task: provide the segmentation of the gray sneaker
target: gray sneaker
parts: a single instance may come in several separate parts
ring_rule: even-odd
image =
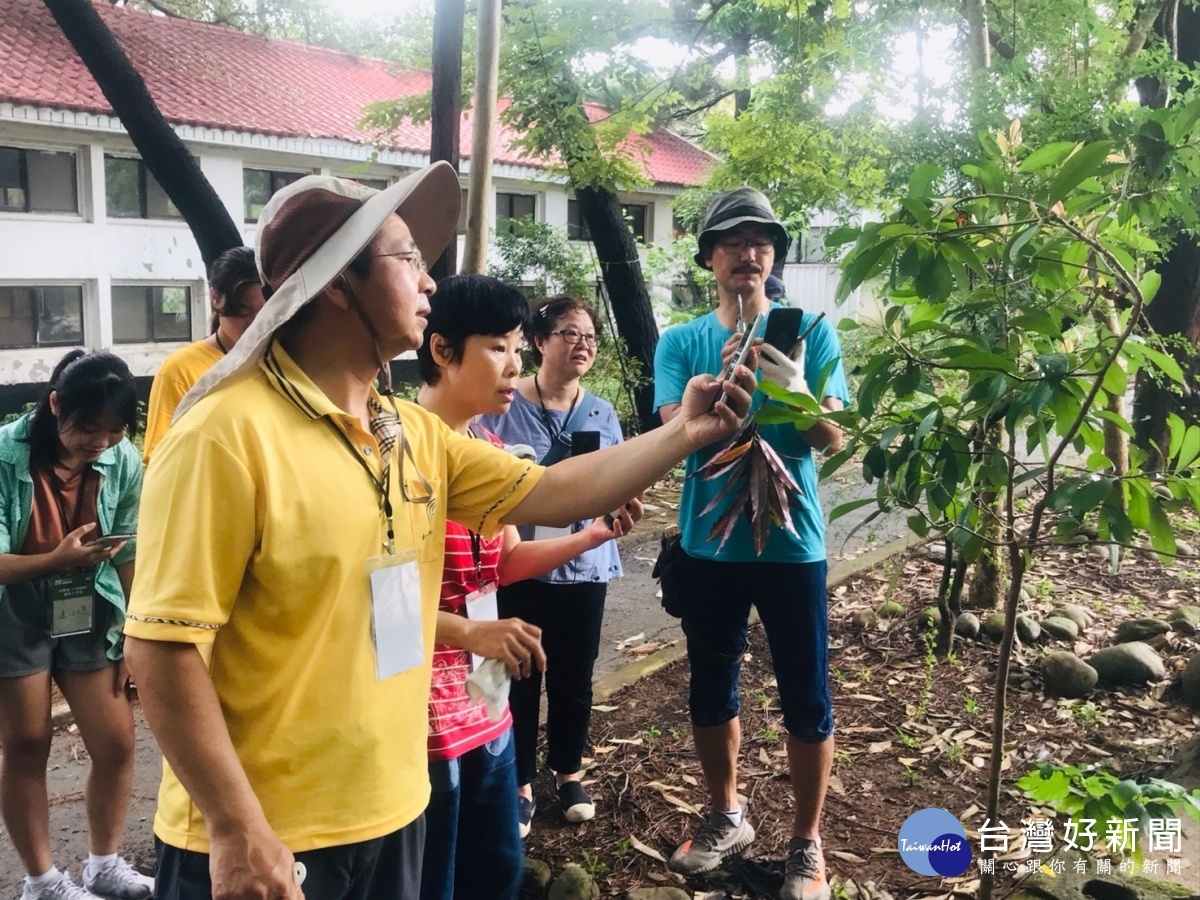
[[[826,879],[825,864],[820,843],[815,840],[797,837],[792,837],[789,843],[788,855],[785,866],[785,880],[779,895],[779,900],[830,900],[831,891]]]
[[[102,900],[83,888],[75,884],[68,874],[64,872],[59,880],[36,891],[32,890],[26,881],[20,900]]]
[[[746,816],[743,807],[743,821],[738,827],[721,811],[713,810],[706,821],[698,828],[693,837],[678,847],[672,855],[668,864],[673,871],[686,875],[693,875],[711,871],[719,867],[725,859],[740,854],[754,839],[755,833]]]
[[[148,900],[154,893],[154,879],[140,874],[122,858],[118,856],[96,872],[92,872],[89,866],[85,865],[83,876],[84,886],[93,894],[108,900]]]

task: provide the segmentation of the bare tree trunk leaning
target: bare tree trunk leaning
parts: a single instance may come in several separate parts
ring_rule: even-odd
[[[460,137],[464,0],[436,0],[432,57],[431,133],[431,162],[446,160],[458,171],[460,162]],[[443,254],[430,267],[430,274],[436,281],[457,272],[457,239],[450,242]]]
[[[489,239],[489,223],[488,208],[492,200],[491,163],[494,153],[494,129],[496,116],[500,26],[500,0],[478,0],[478,11],[476,74],[472,148],[469,183],[467,231],[462,272],[481,274],[486,273]]]
[[[206,268],[224,251],[244,244],[240,230],[201,170],[198,163],[157,108],[142,78],[98,13],[90,0],[45,0],[45,4],[93,77],[132,140],[145,165],[180,212],[196,240]]]
[[[575,195],[592,241],[618,330],[624,341],[631,357],[639,362],[644,376],[635,388],[635,405],[639,422],[638,431],[645,431],[657,424],[653,403],[653,362],[658,333],[635,242],[623,215],[620,202],[615,193],[602,187],[575,188]]]

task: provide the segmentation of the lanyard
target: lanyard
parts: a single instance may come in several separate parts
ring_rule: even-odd
[[[552,446],[570,422],[582,393],[582,389],[578,387],[562,427],[556,430],[550,417],[541,392],[536,372],[533,379],[540,406],[542,419],[550,437]]]
[[[377,476],[366,461],[359,453],[347,435],[329,418],[325,416],[324,420],[339,438],[353,458],[361,465],[380,497],[380,507],[385,517],[387,533],[385,548],[389,555],[394,555],[395,549],[393,510],[387,485],[382,478]],[[399,441],[404,441],[402,433]]]

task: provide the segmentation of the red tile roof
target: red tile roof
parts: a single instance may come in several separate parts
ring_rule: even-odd
[[[141,74],[161,111],[170,122],[289,137],[329,138],[369,143],[371,136],[355,127],[366,103],[427,92],[432,78],[428,71],[401,69],[385,62],[253,35],[227,28],[155,15],[99,3],[97,9]],[[0,101],[111,115],[108,102],[40,0],[0,0]],[[648,174],[655,182],[676,185],[699,184],[715,163],[715,158],[671,132],[659,130],[629,139],[644,160]],[[393,149],[428,154],[430,126],[405,123],[390,141]],[[547,165],[512,147],[512,132],[504,128],[497,132],[496,162],[538,167]],[[462,157],[470,157],[470,113],[462,127]],[[587,111],[593,120],[604,113],[598,106]]]

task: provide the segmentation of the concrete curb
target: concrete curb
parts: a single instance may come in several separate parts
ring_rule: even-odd
[[[686,644],[681,641],[631,663],[595,682],[593,686],[593,701],[599,703],[606,701],[614,694],[663,669],[686,655]],[[911,534],[889,542],[851,559],[839,561],[829,568],[826,585],[831,589],[852,577],[876,566],[892,556],[905,552],[926,543],[928,539]],[[69,727],[75,720],[65,701],[52,708],[52,725],[56,729]],[[757,610],[751,609],[750,624],[758,623]],[[542,715],[543,721],[545,712],[543,707]]]
[[[681,641],[629,664],[593,683],[593,702],[604,702],[611,698],[614,694],[663,669],[686,655],[686,644]],[[910,534],[891,541],[852,559],[842,560],[830,567],[827,578],[827,585],[830,590],[850,578],[876,566],[894,555],[905,552],[926,543],[929,539]],[[758,620],[757,609],[751,609],[750,623],[755,624]]]

